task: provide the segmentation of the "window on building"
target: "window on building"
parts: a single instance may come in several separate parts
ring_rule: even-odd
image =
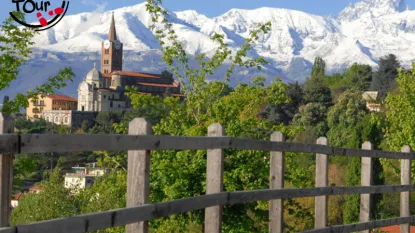
[[[40,117],[38,115],[34,115],[34,118],[38,119]]]
[[[50,117],[48,116],[46,116],[45,119],[45,121],[50,121]]]
[[[105,49],[105,54],[109,54],[109,49]]]
[[[64,123],[68,123],[68,117],[65,117],[64,119]]]
[[[54,121],[55,123],[59,123],[59,117],[57,116],[55,116]]]
[[[44,100],[40,100],[40,105],[44,106]]]
[[[113,106],[113,102],[111,100],[110,105],[111,109]]]
[[[106,95],[103,95],[103,98],[106,99]]]
[[[119,109],[121,106],[119,103],[118,105]]]

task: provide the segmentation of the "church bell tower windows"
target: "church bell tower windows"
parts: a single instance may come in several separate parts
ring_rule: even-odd
[[[122,71],[123,45],[117,38],[115,23],[114,15],[112,15],[111,23],[108,36],[108,39],[106,40],[102,43],[101,58],[101,73],[102,73],[106,74],[111,73],[116,70],[119,71]]]

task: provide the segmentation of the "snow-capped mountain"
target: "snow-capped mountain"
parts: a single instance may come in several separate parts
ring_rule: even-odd
[[[170,12],[169,17],[179,38],[184,42],[186,51],[192,57],[202,52],[211,56],[217,45],[209,38],[215,33],[224,34],[227,42],[233,49],[238,48],[257,23],[272,22],[272,29],[268,34],[262,35],[250,54],[252,56],[263,56],[270,62],[262,71],[238,69],[232,83],[239,81],[249,81],[252,76],[258,74],[265,76],[269,81],[280,75],[285,81],[302,81],[309,74],[315,57],[320,56],[325,60],[328,73],[340,72],[355,62],[376,66],[379,57],[392,53],[398,56],[403,65],[408,66],[415,61],[415,11],[409,9],[404,0],[363,0],[345,8],[338,16],[318,16],[294,10],[271,8],[261,8],[253,10],[233,9],[220,16],[211,18],[192,10],[177,12]],[[87,72],[93,67],[93,63],[97,62],[99,67],[101,42],[107,38],[110,22],[111,12],[99,13],[83,13],[65,17],[59,24],[36,37],[34,59],[24,66],[18,81],[13,83],[13,90],[7,89],[4,94],[12,94],[42,82],[61,67],[72,66],[77,74],[74,84],[62,91],[72,95],[76,94],[75,87]],[[124,44],[124,70],[130,70],[152,72],[162,72],[166,67],[160,60],[159,45],[149,27],[151,20],[144,3],[133,6],[118,9],[114,11],[118,37]],[[210,78],[222,78],[218,76]]]

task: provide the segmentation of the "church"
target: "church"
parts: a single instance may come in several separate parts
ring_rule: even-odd
[[[183,97],[180,90],[180,83],[173,79],[173,75],[169,72],[165,71],[160,74],[154,74],[126,71],[123,70],[123,43],[117,37],[114,15],[112,15],[111,23],[107,40],[103,41],[101,47],[101,68],[99,71],[94,63],[94,69],[90,70],[78,87],[78,106],[77,110],[83,112],[94,112],[118,110],[130,109],[131,105],[129,99],[124,94],[125,86],[133,86],[137,88],[138,93],[151,95]]]
[[[124,94],[126,86],[136,87],[138,94],[155,95],[163,97],[168,96],[178,97],[182,99],[184,95],[181,92],[180,83],[174,79],[172,74],[165,70],[160,74],[155,74],[127,71],[123,71],[123,44],[117,37],[114,16],[112,15],[111,23],[107,40],[102,42],[101,55],[101,68],[98,70],[95,63],[92,70],[89,71],[78,87],[78,101],[68,96],[55,95],[45,100],[40,100],[41,104],[34,103],[32,108],[28,108],[27,112],[35,114],[33,119],[41,117],[47,121],[60,125],[65,125],[69,127],[80,127],[84,121],[93,122],[98,112],[107,111],[128,110],[132,108],[130,99]],[[38,105],[41,106],[39,110]],[[55,100],[54,98],[60,98]]]

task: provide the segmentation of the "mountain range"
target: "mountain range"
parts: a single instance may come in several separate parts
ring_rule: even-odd
[[[310,73],[315,56],[321,56],[326,62],[327,73],[341,72],[355,62],[370,65],[376,69],[379,58],[391,53],[395,54],[404,66],[408,67],[415,59],[415,11],[409,9],[405,0],[364,0],[348,6],[336,16],[319,16],[294,10],[262,7],[255,10],[233,9],[217,17],[211,18],[192,10],[177,12],[169,12],[169,18],[180,40],[183,41],[186,52],[192,57],[204,52],[210,57],[217,46],[210,38],[215,33],[224,34],[227,43],[234,50],[238,48],[257,23],[271,22],[272,26],[269,33],[261,36],[249,55],[254,57],[262,56],[270,62],[261,71],[255,70],[237,69],[232,80],[233,86],[238,82],[249,82],[253,75],[264,75],[269,83],[278,75],[286,82],[303,81]],[[107,38],[112,12],[97,13],[91,12],[67,16],[56,26],[36,36],[33,57],[22,67],[18,79],[11,83],[12,87],[1,91],[0,98],[6,95],[12,96],[18,92],[23,92],[36,85],[43,83],[49,77],[57,73],[58,69],[71,66],[76,74],[75,81],[60,92],[76,97],[76,88],[88,71],[93,68],[93,63],[100,65],[101,42]],[[168,67],[160,60],[159,44],[149,27],[151,20],[144,3],[114,10],[118,37],[124,45],[124,70],[160,73]],[[208,79],[222,79],[226,65],[215,76]]]

